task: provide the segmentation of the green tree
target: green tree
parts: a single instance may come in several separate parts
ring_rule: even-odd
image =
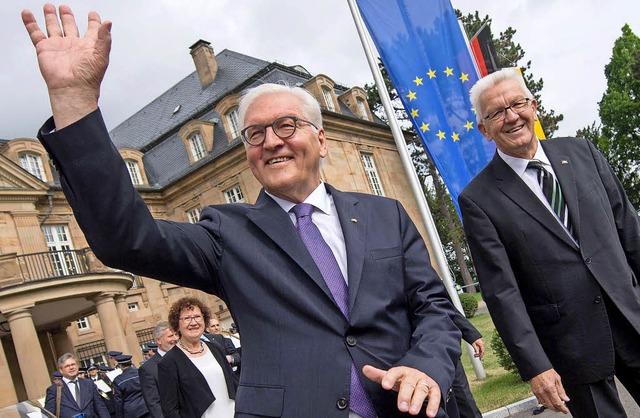
[[[633,33],[629,26],[625,24],[622,29],[622,36],[615,41],[610,62],[605,67],[605,75],[607,79],[607,88],[599,105],[599,114],[602,125],[597,145],[607,158],[614,171],[622,183],[631,201],[637,209],[640,209],[640,177],[639,173],[640,163],[640,38]]]

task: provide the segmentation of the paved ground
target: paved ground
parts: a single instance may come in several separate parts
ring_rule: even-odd
[[[505,417],[516,418],[528,418],[532,416],[532,412],[536,405],[535,399],[530,399],[513,405],[483,414],[483,418],[501,418]],[[622,385],[617,381],[617,385],[623,405],[629,418],[640,418],[640,408]],[[547,410],[541,414],[535,416],[538,418],[568,418],[573,416],[570,414],[564,414]]]

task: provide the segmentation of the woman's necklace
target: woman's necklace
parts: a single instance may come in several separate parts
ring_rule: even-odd
[[[180,347],[186,351],[190,354],[194,355],[202,353],[204,351],[205,347],[204,343],[200,340],[200,346],[201,346],[199,350],[193,351],[189,350],[182,342],[180,338],[179,343]]]

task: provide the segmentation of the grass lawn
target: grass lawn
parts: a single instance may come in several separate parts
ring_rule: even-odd
[[[482,362],[487,376],[484,381],[479,381],[476,377],[465,346],[463,346],[462,362],[469,381],[470,387],[480,411],[484,413],[533,396],[529,383],[522,382],[519,376],[506,371],[498,364],[497,357],[490,348],[490,341],[495,329],[494,325],[488,313],[473,316],[469,321],[482,333],[485,344],[485,355]]]

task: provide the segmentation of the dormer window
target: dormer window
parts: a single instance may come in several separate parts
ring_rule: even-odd
[[[361,119],[368,119],[368,114],[365,102],[363,99],[358,97],[356,100],[358,112]]]
[[[188,140],[190,148],[194,161],[197,161],[205,157],[206,151],[203,139],[200,133],[197,132],[190,136]]]
[[[46,182],[47,180],[42,162],[40,155],[31,153],[23,153],[19,155],[20,163],[23,169],[39,179]]]
[[[335,108],[333,100],[333,98],[331,90],[325,87],[322,87],[322,92],[323,96],[326,106],[327,110],[335,112]]]
[[[143,183],[142,177],[137,161],[128,159],[125,161],[130,177],[132,181],[132,184],[137,185],[142,185]]]
[[[238,114],[238,108],[236,107],[226,114],[226,115],[232,138],[236,138],[240,136],[240,130]]]

